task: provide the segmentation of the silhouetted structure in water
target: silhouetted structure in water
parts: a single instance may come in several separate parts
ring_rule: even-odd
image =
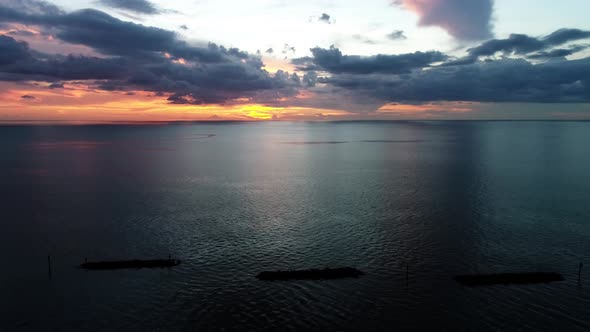
[[[89,262],[85,262],[79,265],[82,269],[96,270],[126,269],[135,268],[157,268],[172,267],[180,264],[181,261],[179,260],[169,258],[167,259],[137,260],[108,261]]]
[[[521,284],[544,283],[563,281],[564,279],[562,275],[558,273],[546,272],[539,272],[537,273],[506,273],[482,275],[465,275],[455,276],[454,279],[461,284],[467,286],[485,286],[499,284]]]
[[[310,280],[331,279],[350,278],[356,278],[365,274],[358,269],[347,267],[335,268],[315,269],[301,270],[277,271],[264,271],[255,276],[260,280],[301,280],[305,279]]]

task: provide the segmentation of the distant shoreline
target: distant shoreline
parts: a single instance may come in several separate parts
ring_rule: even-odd
[[[434,123],[445,122],[449,123],[456,122],[554,122],[558,123],[565,122],[590,122],[590,119],[437,119],[425,119],[403,120],[313,120],[291,121],[241,120],[182,120],[160,121],[96,121],[58,120],[0,120],[0,126],[14,126],[25,125],[29,126],[34,125],[44,126],[51,125],[89,126],[100,125],[142,125],[172,125],[195,124],[217,124],[276,123],[377,123]]]

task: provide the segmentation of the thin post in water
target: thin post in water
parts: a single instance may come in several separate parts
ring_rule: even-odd
[[[581,261],[579,264],[578,278],[578,282],[581,282],[581,276],[583,265],[583,264]]]
[[[50,255],[47,256],[48,268],[48,274],[50,280],[52,276],[51,259]]]
[[[406,263],[406,284],[408,284],[409,280],[409,265],[410,264]]]

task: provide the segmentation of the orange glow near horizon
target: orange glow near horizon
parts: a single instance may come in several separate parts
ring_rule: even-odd
[[[459,114],[473,111],[475,105],[480,103],[468,102],[439,102],[437,103],[415,104],[405,104],[393,103],[384,105],[377,110],[377,113],[388,114],[394,116],[406,117],[409,116],[424,118],[431,118],[435,117],[439,114],[444,113],[448,114],[449,113]]]
[[[49,89],[47,83],[30,84],[22,85],[11,83],[0,83],[0,120],[7,121],[64,121],[87,122],[132,121],[210,121],[221,120],[242,121],[311,119],[326,116],[346,115],[347,112],[335,110],[320,110],[308,107],[278,107],[250,103],[247,99],[237,100],[238,104],[220,105],[202,105],[172,104],[167,101],[167,96],[155,96],[152,92],[136,91],[132,93],[93,90],[86,86],[80,85],[65,84],[64,89]],[[22,96],[31,96],[26,99]]]
[[[178,121],[257,121],[280,120],[288,121],[378,119],[433,119],[445,114],[462,114],[472,111],[478,103],[453,102],[433,103],[415,105],[405,104],[387,104],[380,107],[375,112],[357,113],[344,110],[320,108],[309,106],[273,106],[254,103],[247,98],[239,98],[226,105],[213,104],[209,105],[171,104],[165,96],[157,96],[153,93],[145,91],[119,92],[96,90],[80,82],[65,83],[63,89],[49,89],[49,83],[30,82],[26,83],[16,83],[0,82],[0,121],[57,121],[86,123],[105,122],[155,122]],[[313,99],[314,95],[308,91],[304,91],[290,101],[303,101]],[[278,103],[289,105],[289,99],[285,98]]]

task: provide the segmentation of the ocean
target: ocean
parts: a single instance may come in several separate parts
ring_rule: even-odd
[[[127,125],[0,125],[0,331],[374,331],[397,330],[495,331],[588,331],[590,322],[590,122],[480,121],[402,121],[398,122],[190,123]],[[547,284],[464,287],[452,280],[457,274],[540,271],[561,272],[566,281]],[[273,282],[256,280],[255,275],[264,270],[319,268],[352,266],[366,273],[358,279]],[[170,255],[183,262],[175,268],[104,271],[88,271],[77,268],[82,261],[142,258],[166,258]],[[578,283],[579,262],[587,264]]]

